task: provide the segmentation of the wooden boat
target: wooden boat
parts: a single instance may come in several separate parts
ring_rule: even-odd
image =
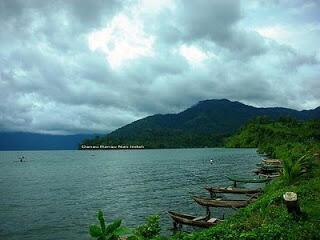
[[[261,167],[261,169],[266,170],[278,170],[282,169],[282,166],[280,165],[273,165],[263,164]]]
[[[264,174],[260,173],[259,176],[267,179],[270,178],[276,178],[280,176],[280,174]]]
[[[215,218],[210,218],[209,220],[209,215],[205,216],[198,217],[190,215],[179,213],[172,211],[170,211],[166,212],[170,215],[174,222],[174,223],[200,227],[203,228],[208,228],[217,225],[222,220]]]
[[[227,193],[244,194],[250,194],[259,193],[263,192],[263,190],[259,188],[260,189],[251,189],[243,188],[221,187],[205,186],[204,188],[210,192],[215,193]]]
[[[234,208],[239,208],[247,206],[249,203],[253,201],[254,200],[231,200],[213,199],[207,199],[194,196],[192,198],[199,204],[203,206],[211,207],[215,207]]]
[[[276,164],[274,165],[278,164],[281,164],[281,160],[279,159],[266,159],[262,160],[264,162],[262,163],[269,164]]]
[[[258,170],[260,171],[255,174],[258,174],[260,173],[265,174],[275,174],[281,172],[282,168],[267,167],[263,167]]]
[[[271,181],[268,179],[255,179],[245,178],[230,176],[225,176],[230,180],[236,182],[251,183],[263,183]]]
[[[260,168],[253,171],[253,173],[258,174],[256,175],[263,174],[269,175],[272,174],[277,174],[282,170],[282,166],[280,165],[273,165],[265,164],[261,164]]]
[[[261,169],[256,169],[252,171],[254,173],[258,175],[260,172],[261,174]]]

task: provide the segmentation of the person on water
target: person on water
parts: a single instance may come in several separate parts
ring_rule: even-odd
[[[213,164],[213,159],[211,159],[210,162],[210,164]]]
[[[20,162],[24,162],[24,157],[23,155],[20,159]]]

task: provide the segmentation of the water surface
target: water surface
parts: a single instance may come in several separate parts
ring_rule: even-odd
[[[195,203],[190,197],[191,195],[210,196],[202,187],[206,185],[223,186],[230,186],[231,182],[226,179],[224,175],[253,176],[252,171],[261,158],[254,149],[236,149],[207,148],[203,149],[138,150],[88,151],[52,151],[0,152],[0,239],[90,239],[88,232],[88,225],[97,223],[96,212],[100,209],[104,211],[107,221],[122,218],[124,224],[132,228],[145,222],[145,218],[153,214],[160,214],[163,234],[171,234],[172,221],[164,211],[171,210],[190,214],[201,215],[205,214],[205,209]],[[233,210],[211,208],[212,216],[221,217],[223,213],[230,214]],[[23,154],[26,162],[20,163],[17,158]],[[210,158],[214,158],[214,164],[210,164]],[[247,183],[246,187],[254,186]]]

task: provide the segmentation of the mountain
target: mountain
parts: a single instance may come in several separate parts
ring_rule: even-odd
[[[292,109],[276,107],[270,108],[258,108],[235,101],[230,101],[226,99],[216,100],[209,100],[201,101],[195,105],[177,114],[158,114],[141,119],[124,126],[112,132],[106,136],[92,140],[87,140],[81,143],[88,145],[93,144],[97,145],[102,144],[110,145],[125,144],[131,144],[144,145],[151,148],[174,147],[192,147],[215,146],[219,146],[223,144],[223,138],[236,133],[239,127],[251,119],[261,116],[266,116],[275,119],[283,115],[288,115],[298,119],[320,118],[320,107],[310,110],[297,111]]]
[[[78,144],[87,138],[91,138],[97,135],[95,134],[89,134],[67,135],[57,135],[41,134],[21,132],[0,132],[0,151],[15,150],[74,150],[78,149]]]
[[[267,116],[273,119],[277,118],[282,115],[289,115],[298,119],[319,118],[320,116],[320,107],[313,110],[307,110],[299,111],[291,109],[275,107],[276,108],[258,108],[246,105],[239,102],[234,102],[224,99],[220,100],[209,100],[201,101],[197,104],[177,114],[158,114],[141,119],[122,127],[110,133],[109,136],[122,137],[126,137],[147,130],[181,130],[194,133],[205,134],[211,132],[217,133],[232,134],[243,124],[249,120],[258,116]]]

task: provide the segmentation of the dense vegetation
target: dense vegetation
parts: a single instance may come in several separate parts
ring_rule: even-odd
[[[100,137],[98,136],[92,139],[85,139],[79,147],[80,150],[82,144],[87,146],[92,145],[98,146],[102,145],[107,146],[119,146],[117,145],[126,146],[137,146],[135,145],[143,146],[146,148],[186,148],[190,147],[194,148],[199,147],[214,147],[223,146],[224,138],[231,135],[215,134],[203,134],[185,133],[179,130],[165,131],[146,130],[146,131],[138,133],[139,134],[126,137],[116,137],[107,135],[107,136]]]
[[[259,117],[255,120],[251,120],[241,128],[239,133],[229,139],[226,144],[227,147],[233,147],[237,148],[242,147],[247,147],[258,148],[258,153],[264,153],[273,158],[293,158],[294,161],[299,157],[301,153],[311,151],[315,148],[317,148],[320,141],[320,122],[318,119],[310,120],[298,120],[289,116],[281,116],[276,120],[272,120],[267,117]],[[293,154],[297,154],[294,157]]]
[[[246,125],[242,127],[238,134],[228,139],[227,146],[232,147],[258,147],[258,151],[262,153],[267,153],[270,157],[281,158],[284,168],[280,177],[270,184],[266,185],[265,189],[265,194],[256,201],[245,208],[239,210],[225,221],[212,228],[198,232],[188,233],[179,233],[172,237],[164,237],[159,235],[160,230],[155,216],[153,219],[153,224],[148,224],[143,227],[139,227],[130,234],[130,239],[183,239],[187,240],[204,239],[217,239],[221,240],[246,239],[254,240],[259,239],[263,240],[286,239],[320,239],[320,161],[319,157],[320,147],[320,120],[297,120],[290,117],[281,117],[277,120],[272,120],[266,117],[260,117],[255,120],[249,121]],[[283,201],[282,196],[285,192],[292,192],[298,193],[298,202],[302,213],[289,213]]]
[[[320,118],[320,107],[313,110],[299,111],[283,108],[257,108],[243,104],[239,102],[233,102],[223,99],[221,100],[210,100],[202,101],[186,110],[176,114],[158,114],[141,119],[120,128],[103,137],[98,137],[84,141],[79,145],[115,145],[142,145],[148,148],[163,148],[208,147],[215,147],[222,146],[224,138],[232,135],[245,123],[249,120],[260,116],[265,115],[273,119],[275,119],[282,115],[289,115],[299,119],[307,119],[315,117]]]

